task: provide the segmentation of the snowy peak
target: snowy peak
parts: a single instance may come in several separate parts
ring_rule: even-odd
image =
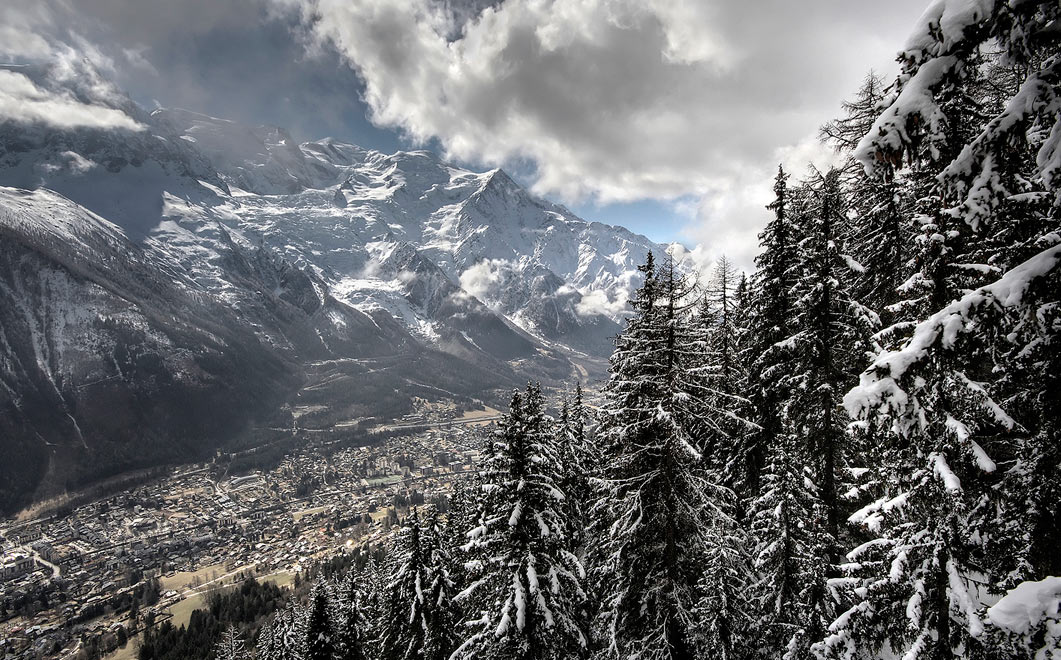
[[[157,109],[151,115],[152,121],[157,126],[196,146],[231,184],[243,190],[260,194],[291,194],[305,189],[332,185],[339,174],[336,167],[323,158],[307,156],[297,142],[282,128],[267,126],[250,127],[228,120],[216,118],[182,109]],[[323,155],[339,154],[338,150],[323,148],[315,153]]]
[[[623,229],[584,222],[564,208],[531,195],[501,168],[480,173],[447,164],[431,151],[376,152],[330,138],[299,144],[283,128],[246,125],[182,109],[159,109],[142,117],[146,130],[130,136],[120,132],[69,131],[58,136],[35,136],[32,148],[0,154],[1,182],[26,188],[48,187],[120,226],[133,241],[147,241],[176,258],[200,282],[227,291],[224,264],[213,255],[220,251],[217,227],[225,227],[238,244],[262,244],[320,278],[323,284],[351,294],[361,307],[384,308],[402,318],[411,332],[431,339],[433,321],[417,303],[396,301],[395,292],[410,292],[406,284],[362,276],[374,258],[368,244],[405,242],[439,270],[450,285],[478,299],[513,325],[542,340],[568,346],[561,328],[598,327],[600,315],[613,325],[621,320],[629,292],[636,283],[636,266],[647,251],[662,248]],[[535,313],[542,296],[555,297],[556,309]],[[437,299],[442,294],[425,292],[421,282],[419,299]],[[427,279],[443,287],[438,275]],[[605,351],[603,339],[593,352]]]
[[[481,199],[487,199],[491,197],[510,200],[529,201],[529,197],[525,190],[514,181],[503,169],[498,168],[484,174],[482,178],[484,184],[474,197]]]
[[[299,144],[279,127],[251,126],[182,109],[158,109],[148,115],[138,111],[145,130],[135,134],[74,130],[60,133],[57,150],[54,132],[31,137],[31,148],[0,153],[0,182],[25,188],[50,188],[121,227],[127,236],[178,262],[192,281],[226,297],[235,289],[225,269],[233,265],[220,256],[233,246],[263,246],[319,280],[320,285],[361,310],[387,310],[416,336],[434,342],[444,321],[432,317],[454,290],[475,299],[510,326],[550,344],[586,351],[585,339],[564,339],[575,328],[612,328],[624,315],[626,298],[636,282],[636,266],[647,251],[662,248],[623,229],[583,221],[564,208],[531,195],[501,168],[481,173],[447,164],[431,151],[376,152],[330,138]],[[411,250],[423,265],[413,270],[378,269],[380,244]],[[607,346],[603,337],[591,352],[605,354]],[[399,277],[419,277],[415,284]]]
[[[121,228],[91,212],[78,206],[58,193],[46,189],[30,190],[0,187],[0,195],[4,200],[0,213],[3,220],[0,226],[7,230],[30,236],[37,236],[48,241],[60,242],[74,249],[88,254],[94,251],[103,254],[111,252],[116,246],[129,243]]]
[[[336,167],[349,167],[364,161],[368,154],[373,153],[356,145],[345,143],[329,137],[321,140],[302,143],[301,148],[305,156],[316,158]]]

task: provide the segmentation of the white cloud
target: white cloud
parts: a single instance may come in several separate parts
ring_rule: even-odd
[[[44,163],[40,165],[41,169],[47,172],[55,172],[64,170],[76,175],[84,174],[98,166],[96,162],[81,155],[73,151],[62,151],[59,155],[59,163]]]
[[[295,40],[320,56],[334,47],[364,81],[363,95],[376,124],[399,129],[414,141],[441,145],[451,158],[487,166],[515,165],[533,179],[535,191],[569,203],[671,200],[696,208],[682,237],[712,253],[725,252],[749,269],[757,232],[768,216],[769,185],[779,160],[799,175],[817,157],[815,135],[872,66],[887,75],[894,70],[892,59],[927,0],[880,2],[760,0],[756,2],[709,0],[233,0],[222,4],[211,0],[17,0],[0,5],[0,55],[23,60],[49,59],[53,80],[36,81],[44,90],[67,86],[83,104],[125,108],[103,76],[139,80],[143,96],[154,65],[192,107],[220,96],[175,60],[167,64],[166,47],[218,33],[302,17],[302,26],[290,26]],[[268,74],[258,83],[245,80],[249,87],[274,84]],[[341,106],[332,95],[321,111]],[[66,108],[68,115],[87,115],[77,106]]]
[[[39,123],[61,128],[85,127],[132,130],[143,130],[143,126],[120,110],[99,105],[84,103],[66,93],[49,91],[40,87],[23,74],[14,71],[0,69],[0,121],[7,120],[22,123]]]
[[[476,263],[460,274],[459,281],[462,291],[488,305],[495,302],[506,282],[519,275],[512,261],[501,259],[485,259]],[[625,312],[629,291],[620,289],[616,290],[610,299],[607,291],[595,290],[588,286],[578,289],[568,284],[564,284],[555,291],[558,296],[579,295],[580,299],[575,305],[575,310],[579,315],[586,316],[601,314],[614,318]]]
[[[143,126],[120,109],[130,101],[110,80],[116,69],[114,60],[93,43],[73,30],[73,26],[63,27],[58,15],[71,12],[71,8],[63,2],[44,0],[29,2],[17,2],[0,7],[0,56],[14,61],[0,70],[0,121],[44,124],[58,128],[88,127],[113,129],[142,130]],[[74,162],[71,166],[75,172],[79,166]]]
[[[52,51],[52,47],[48,40],[39,33],[41,27],[52,22],[51,9],[44,3],[16,3],[0,5],[0,56],[11,58],[43,59],[49,57]]]
[[[359,278],[364,279],[377,279],[380,277],[382,270],[382,264],[378,259],[372,258],[366,262],[358,275]]]
[[[616,318],[627,311],[628,292],[624,290],[617,290],[615,297],[610,299],[606,291],[586,288],[580,291],[582,297],[575,307],[576,312],[581,316],[604,315],[612,318]]]
[[[832,117],[870,67],[887,69],[910,24],[920,15],[924,0],[904,0],[892,3],[851,3],[845,0],[799,3],[782,0],[755,2],[660,0],[509,0],[492,4],[458,30],[438,0],[315,0],[298,6],[319,41],[332,43],[365,80],[365,97],[376,123],[401,129],[418,142],[437,139],[451,158],[494,165],[531,162],[535,167],[535,191],[575,203],[590,197],[602,203],[692,196],[701,199],[699,217],[687,230],[688,237],[709,239],[728,252],[744,250],[766,217],[763,195],[778,161],[810,156],[818,126]]]
[[[758,234],[771,215],[766,206],[774,199],[773,186],[779,164],[791,176],[790,183],[817,170],[824,171],[833,165],[840,165],[842,159],[829,147],[821,143],[816,136],[806,136],[794,144],[781,146],[773,150],[769,158],[760,166],[751,165],[732,171],[730,185],[725,189],[711,191],[703,195],[695,209],[683,208],[679,210],[691,218],[684,231],[685,237],[696,246],[686,257],[704,272],[708,271],[724,253],[737,268],[749,272],[754,271],[754,259],[758,251]]]
[[[18,55],[34,58],[43,58],[50,54],[51,48],[48,42],[41,36],[32,32],[28,32],[13,25],[0,23],[0,53],[7,56]]]
[[[478,262],[470,267],[460,274],[459,281],[461,288],[467,293],[484,302],[488,300],[491,292],[502,280],[506,272],[511,270],[511,264],[505,260],[495,259],[487,259]]]
[[[80,174],[85,173],[97,167],[97,163],[72,151],[65,151],[60,154],[67,162],[67,166],[70,171]]]
[[[698,278],[709,272],[716,262],[720,255],[709,249],[702,243],[698,243],[691,249],[679,243],[673,243],[667,247],[674,260]]]

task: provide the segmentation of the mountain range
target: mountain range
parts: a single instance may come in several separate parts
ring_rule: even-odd
[[[338,422],[378,422],[410,411],[414,398],[470,403],[472,399],[497,403],[506,389],[531,379],[556,382],[598,377],[625,312],[627,295],[638,282],[637,264],[660,245],[622,228],[587,221],[527,191],[500,168],[480,173],[446,163],[430,151],[377,152],[331,139],[299,143],[282,128],[245,125],[180,109],[144,110],[111,87],[66,84],[65,94],[124,112],[138,128],[72,127],[0,121],[0,450],[13,459],[0,464],[0,507],[8,509],[130,469],[201,458],[241,437],[251,443],[257,428],[327,428]],[[21,71],[39,85],[59,85],[47,72]]]

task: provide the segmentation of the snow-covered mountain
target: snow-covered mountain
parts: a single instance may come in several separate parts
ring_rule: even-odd
[[[424,338],[433,339],[438,319],[411,299],[414,288],[423,296],[426,277],[435,287],[456,285],[523,330],[542,340],[599,355],[609,352],[608,336],[616,332],[638,263],[649,249],[661,249],[645,238],[620,228],[582,221],[566,209],[529,194],[502,170],[478,173],[448,165],[426,150],[388,155],[328,139],[297,145],[282,129],[251,128],[181,110],[157,110],[151,121],[195,146],[213,162],[229,187],[224,208],[238,217],[238,230],[278,251],[291,262],[311,268],[334,288],[339,298],[360,308],[383,306]],[[436,273],[396,269],[395,254],[408,255],[411,249],[443,276],[432,280]],[[195,207],[182,217],[203,216],[203,211]]]
[[[636,283],[636,264],[659,245],[623,229],[581,220],[566,209],[531,195],[502,171],[475,172],[449,165],[428,151],[380,153],[330,139],[298,144],[283,129],[247,126],[182,110],[145,112],[100,82],[68,93],[119,108],[141,128],[66,128],[0,121],[0,410],[3,451],[19,449],[25,458],[0,482],[17,484],[0,502],[9,505],[36,486],[41,494],[123,468],[194,456],[270,415],[274,424],[328,425],[334,421],[400,415],[413,398],[495,398],[501,390],[530,378],[552,381],[581,377],[610,352],[610,338],[620,327],[627,294]]]

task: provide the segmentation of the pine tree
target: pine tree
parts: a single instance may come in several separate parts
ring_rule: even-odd
[[[259,660],[274,660],[280,657],[280,655],[276,645],[277,637],[271,620],[266,620],[259,629],[255,646],[255,657]]]
[[[451,527],[443,523],[437,512],[433,511],[428,517],[422,535],[428,569],[429,582],[426,586],[427,626],[425,633],[423,659],[428,660],[447,660],[459,643],[457,627],[461,618],[461,613],[454,599],[456,592],[456,584],[451,574],[454,561],[450,549],[449,535]]]
[[[701,440],[688,367],[693,348],[682,298],[688,290],[670,259],[658,272],[650,255],[643,269],[645,280],[632,299],[634,314],[616,342],[598,428],[608,453],[595,510],[607,532],[600,541],[602,562],[595,572],[603,592],[602,619],[605,653],[623,658],[692,658],[700,595],[697,585],[710,531],[709,519],[723,517],[712,500],[719,488],[704,478]]]
[[[846,415],[842,405],[842,396],[856,381],[857,374],[877,352],[870,339],[878,324],[878,317],[853,297],[850,284],[854,274],[842,240],[845,211],[841,196],[838,170],[832,170],[811,190],[816,202],[804,220],[799,255],[798,279],[793,288],[795,296],[791,325],[792,335],[785,342],[790,358],[781,384],[789,394],[783,405],[783,420],[788,436],[806,444],[811,477],[815,482],[826,513],[826,533],[833,538],[834,549],[826,559],[835,563],[841,538],[841,519],[846,518],[841,487],[846,480],[849,453]]]
[[[772,443],[782,432],[782,408],[786,395],[780,385],[788,352],[782,342],[792,334],[790,329],[794,287],[797,275],[799,238],[793,212],[798,202],[787,182],[789,176],[779,167],[774,186],[775,199],[768,207],[775,215],[759,235],[761,253],[756,259],[757,269],[752,283],[748,325],[750,329],[745,353],[749,356],[748,397],[755,415],[753,420],[758,428],[747,437],[742,478],[744,498],[754,498],[758,495],[761,474]]]
[[[774,439],[764,475],[761,494],[752,507],[752,535],[757,541],[753,562],[758,582],[752,591],[754,621],[749,636],[758,640],[760,656],[796,660],[808,657],[810,645],[822,635],[829,621],[823,617],[828,611],[826,588],[829,568],[828,556],[832,543],[825,531],[824,507],[805,466],[810,464],[806,446],[788,434]]]
[[[879,113],[879,105],[884,100],[886,91],[883,79],[871,72],[865,79],[854,99],[843,104],[846,115],[827,124],[821,129],[821,137],[840,153],[848,156],[841,173],[841,186],[847,198],[849,212],[853,218],[847,239],[856,273],[853,290],[855,297],[880,315],[885,327],[898,320],[892,306],[899,302],[899,288],[911,275],[909,264],[911,252],[908,246],[913,240],[913,227],[909,220],[912,211],[910,188],[900,172],[889,171],[885,176],[868,176],[861,164],[851,155],[860,140],[868,133]]]
[[[463,546],[467,543],[466,532],[477,526],[479,521],[477,503],[474,499],[474,495],[481,490],[477,474],[472,474],[467,479],[457,481],[453,484],[449,498],[449,509],[445,517],[445,532],[443,539],[447,545],[446,552],[451,559],[450,576],[459,591],[462,585],[468,584],[467,572],[461,559],[464,555]],[[454,602],[454,607],[459,610],[459,606]]]
[[[723,254],[717,262],[704,296],[704,306],[700,318],[711,321],[707,326],[706,345],[717,357],[718,389],[725,394],[734,395],[740,390],[745,376],[742,372],[739,356],[738,299],[737,289],[740,280],[735,267]]]
[[[305,660],[333,660],[336,640],[332,615],[331,596],[328,583],[321,576],[315,583],[310,593],[305,628]]]
[[[529,385],[524,396],[514,392],[508,412],[485,457],[480,522],[470,533],[466,549],[472,559],[468,564],[472,582],[456,597],[472,618],[466,622],[472,632],[454,654],[454,658],[526,659],[582,656],[587,648],[585,625],[578,619],[579,605],[585,597],[582,587],[583,569],[565,539],[567,525],[563,517],[565,497],[559,488],[560,471],[556,455],[552,455],[551,421],[545,416],[539,387]]]
[[[584,558],[586,531],[589,521],[587,504],[591,496],[590,480],[597,468],[597,460],[593,448],[587,440],[585,425],[585,414],[581,385],[577,383],[574,398],[570,401],[565,393],[561,401],[560,413],[556,429],[555,452],[560,462],[561,476],[560,487],[565,495],[565,508],[564,517],[567,523],[567,539],[580,558]]]
[[[924,290],[908,339],[877,358],[845,400],[850,413],[891,439],[879,451],[893,480],[884,495],[853,516],[876,538],[849,553],[848,577],[835,584],[854,604],[835,621],[820,653],[855,659],[887,650],[908,658],[953,658],[992,654],[980,607],[982,595],[1027,579],[1046,567],[1032,552],[1006,560],[1006,550],[1046,529],[1037,526],[1057,511],[1056,499],[1041,509],[1040,493],[1023,479],[1024,470],[1035,464],[1039,479],[1056,472],[1056,453],[1042,465],[1039,440],[1056,433],[1056,407],[1048,413],[1033,403],[1057,400],[1043,367],[1057,365],[1052,352],[1059,326],[1043,325],[1055,319],[1061,249],[1057,240],[1057,194],[1061,155],[1043,130],[1061,131],[1056,37],[1051,30],[1061,13],[1056,3],[989,3],[976,11],[945,16],[946,2],[934,5],[904,51],[898,89],[855,152],[870,172],[898,166],[904,154],[936,175],[925,185],[935,196],[918,283]],[[1023,82],[1006,103],[995,103],[967,90],[979,84],[988,42],[1022,71]],[[1051,211],[1039,205],[1042,194],[1055,201]],[[994,118],[979,117],[993,106]]]
[[[386,593],[387,610],[382,629],[382,658],[389,660],[406,660],[423,657],[425,646],[425,639],[429,626],[429,613],[428,590],[431,580],[427,554],[423,541],[421,525],[416,508],[405,520],[391,551],[390,578]]]
[[[755,582],[749,558],[749,539],[736,517],[735,494],[721,484],[721,472],[708,470],[706,475],[711,495],[706,512],[707,526],[701,563],[702,573],[698,582],[699,599],[695,611],[698,619],[692,637],[696,645],[696,657],[727,659],[751,657],[752,613],[747,595]]]
[[[387,613],[387,593],[388,577],[374,556],[370,553],[368,562],[360,573],[360,583],[362,587],[360,594],[360,603],[363,614],[364,632],[363,637],[366,654],[369,658],[382,658],[382,643]]]
[[[471,493],[474,489],[470,488],[467,484],[474,479],[474,475],[465,480],[455,480],[451,488],[448,499],[448,509],[445,516],[446,520],[446,525],[452,529],[464,531],[474,526],[473,522],[476,518],[475,504]],[[459,548],[464,542],[460,540],[455,540],[455,548]]]
[[[574,396],[569,402],[565,393],[562,403],[557,435],[561,460],[562,489],[565,494],[568,548],[576,555],[586,574],[599,557],[596,547],[594,530],[596,524],[590,512],[594,496],[594,482],[601,474],[601,458],[595,439],[586,429],[588,413],[584,403],[581,384],[576,382]],[[594,642],[589,629],[595,613],[598,586],[587,580],[583,586],[584,597],[576,604],[577,610],[576,618],[586,626],[586,635],[590,645]]]
[[[853,99],[842,102],[841,106],[845,116],[830,121],[821,127],[819,134],[822,141],[832,146],[840,153],[851,153],[870,131],[879,114],[881,104],[884,100],[887,94],[885,79],[871,70],[865,77]],[[852,165],[860,170],[865,169],[854,159]]]
[[[292,602],[287,608],[276,613],[268,629],[263,628],[259,635],[257,646],[257,657],[261,660],[306,660],[306,619],[304,613]]]
[[[335,644],[337,660],[367,660],[368,656],[366,652],[365,618],[361,602],[361,588],[357,571],[350,569],[336,590],[335,611],[332,618],[335,623]]]
[[[683,349],[686,375],[679,385],[695,403],[693,428],[701,457],[698,470],[708,502],[703,514],[705,529],[701,576],[697,584],[699,599],[696,608],[697,621],[692,634],[698,656],[705,658],[744,658],[748,652],[750,612],[746,606],[748,590],[753,582],[748,557],[748,539],[737,518],[742,512],[739,499],[733,489],[743,484],[737,475],[742,474],[743,458],[747,455],[745,441],[757,426],[746,419],[750,404],[742,395],[748,378],[742,361],[743,318],[746,290],[739,290],[740,284],[735,268],[723,256],[717,264],[704,292],[698,314],[692,319],[687,348]]]
[[[996,567],[1003,587],[1011,588],[1023,580],[1038,580],[1050,576],[1061,576],[1061,554],[1057,550],[1061,541],[1061,343],[1056,338],[1057,329],[1061,327],[1061,308],[1056,303],[1056,291],[1061,290],[1061,272],[1056,270],[1025,290],[1022,300],[1025,310],[1003,326],[1010,346],[998,359],[1007,367],[996,388],[1005,393],[1007,408],[1022,412],[1018,423],[1027,431],[1008,441],[1012,444],[1004,450],[996,441],[995,453],[1012,459],[1003,481],[994,489],[999,497],[999,516],[986,522],[993,532],[985,535],[990,539],[987,562]]]
[[[751,285],[746,274],[741,271],[733,292],[732,324],[734,356],[736,366],[737,386],[736,392],[741,398],[738,408],[739,416],[746,422],[736,432],[729,450],[729,462],[725,469],[724,482],[737,495],[740,515],[742,521],[749,499],[754,495],[748,482],[747,457],[754,455],[754,442],[759,431],[756,414],[752,409],[750,366],[752,355],[751,345],[753,333],[751,329],[752,298]]]
[[[849,579],[841,583],[853,596],[854,606],[839,618],[823,648],[840,657],[858,657],[885,644],[912,657],[959,657],[984,650],[978,640],[984,630],[978,603],[981,589],[996,590],[1037,574],[1033,561],[1020,566],[1027,555],[1003,551],[1030,540],[1027,513],[1039,513],[1037,498],[1021,488],[1024,460],[1037,465],[1036,452],[1018,456],[1015,466],[996,484],[999,463],[984,448],[1005,446],[1000,441],[1036,419],[1034,414],[1017,423],[991,395],[986,383],[971,381],[967,374],[989,353],[993,332],[983,332],[1011,314],[1013,305],[1035,301],[1051,285],[1057,291],[1061,248],[1045,259],[1036,258],[1004,275],[997,283],[969,293],[918,325],[910,342],[899,351],[882,355],[845,399],[850,412],[893,434],[893,439],[883,447],[889,490],[853,517],[877,538],[850,554]],[[1034,350],[1051,331],[1040,327],[1029,349]],[[1037,443],[1020,441],[1015,447],[1024,451]],[[1046,506],[1056,511],[1056,501]]]
[[[738,277],[735,267],[723,256],[716,265],[703,296],[698,313],[692,323],[691,335],[694,349],[689,366],[693,394],[699,401],[697,415],[701,419],[702,451],[706,462],[705,468],[717,474],[720,484],[733,491],[742,491],[745,481],[745,460],[750,451],[747,442],[758,428],[750,419],[750,402],[743,396],[747,386],[747,373],[744,362],[744,351],[747,285],[744,276]]]
[[[230,626],[222,633],[221,638],[216,645],[214,649],[214,657],[218,660],[245,660],[250,656],[245,647],[245,643],[240,634],[234,627]]]
[[[735,524],[716,525],[708,536],[703,561],[703,574],[698,584],[701,596],[696,608],[698,623],[693,634],[698,657],[706,659],[733,660],[751,656],[753,645],[751,638],[753,612],[748,605],[748,589],[753,585],[751,567],[748,560],[748,549],[743,531]]]
[[[753,353],[748,385],[758,425],[754,449],[765,454],[766,465],[761,471],[760,488],[749,492],[755,573],[753,637],[761,641],[760,653],[794,659],[810,657],[812,644],[824,634],[833,617],[833,603],[826,585],[840,558],[842,506],[840,485],[846,480],[847,423],[840,399],[867,355],[876,316],[857,302],[849,291],[853,260],[843,250],[843,213],[838,171],[816,182],[789,188],[782,172],[775,182],[774,218],[760,236],[762,252],[757,260],[747,350]]]

